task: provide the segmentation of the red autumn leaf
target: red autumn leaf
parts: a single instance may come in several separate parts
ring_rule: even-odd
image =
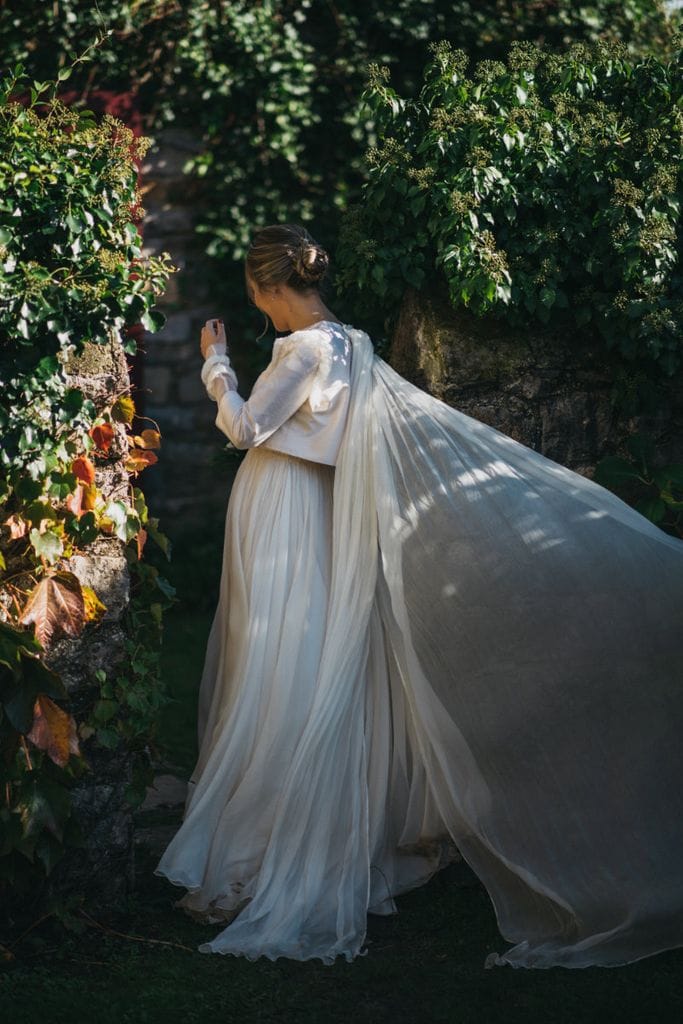
[[[19,620],[23,624],[35,623],[35,635],[45,649],[62,636],[78,637],[85,623],[85,613],[83,596],[80,582],[74,574],[66,571],[58,571],[51,576],[43,578],[31,592]]]
[[[86,484],[90,484],[94,482],[95,478],[95,468],[93,464],[87,456],[79,456],[73,460],[71,467],[72,471],[80,482]]]
[[[128,457],[125,463],[125,468],[128,472],[135,473],[141,472],[144,468],[157,462],[158,460],[157,456],[151,451],[139,448],[134,448],[129,451]]]
[[[136,324],[128,326],[124,328],[127,337],[131,337],[138,341],[140,341],[146,331],[142,323],[136,323]]]
[[[109,423],[104,423],[99,425],[92,427],[89,432],[97,447],[99,449],[105,453],[108,453],[112,441],[115,434],[114,428]]]
[[[34,717],[31,729],[27,737],[36,747],[47,752],[52,761],[62,768],[67,764],[70,754],[80,755],[76,723],[73,717],[62,709],[47,694],[38,694],[34,706]]]

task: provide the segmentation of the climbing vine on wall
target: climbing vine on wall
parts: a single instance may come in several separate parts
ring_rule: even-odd
[[[154,567],[143,562],[144,545],[151,539],[170,557],[169,543],[136,483],[139,474],[156,461],[161,438],[155,424],[139,423],[129,386],[110,394],[106,386],[90,396],[71,379],[70,364],[87,350],[135,353],[136,325],[155,332],[165,321],[153,304],[174,269],[167,254],[143,259],[136,223],[141,213],[135,165],[150,144],[113,117],[71,110],[55,98],[56,84],[28,79],[20,62],[0,83],[0,510],[0,889],[29,890],[39,876],[49,874],[69,844],[82,841],[71,815],[70,787],[88,768],[84,743],[112,749],[123,740],[133,749],[147,746],[164,696],[156,666],[163,611],[173,601],[173,589]],[[126,660],[111,676],[102,669],[92,675],[92,700],[73,711],[64,680],[45,659],[54,642],[96,629],[107,609],[98,594],[67,568],[72,555],[87,551],[103,536],[121,541],[130,574],[130,601],[126,613]],[[124,487],[105,496],[102,486],[115,463],[123,466]],[[127,793],[133,805],[144,793],[145,761]]]

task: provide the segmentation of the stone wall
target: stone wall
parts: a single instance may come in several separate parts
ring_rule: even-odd
[[[641,430],[655,437],[659,465],[671,462],[683,463],[683,373],[663,385],[663,400],[651,416],[622,417],[611,407],[610,394],[621,360],[594,349],[573,336],[571,340],[550,332],[512,332],[502,321],[480,318],[466,311],[454,312],[444,294],[427,294],[410,289],[406,292],[387,359],[399,373],[445,402],[503,432],[565,466],[591,477],[596,463],[606,454],[628,455],[623,443],[628,435]]]
[[[84,848],[69,847],[47,881],[50,893],[78,892],[97,899],[99,905],[115,904],[134,884],[133,812],[124,799],[124,791],[131,782],[134,756],[123,743],[115,752],[99,746],[93,738],[79,741],[89,770],[74,783],[71,792],[74,817],[84,838]],[[114,536],[101,535],[91,544],[65,561],[64,568],[74,573],[83,585],[92,587],[107,609],[98,624],[87,624],[80,637],[59,639],[51,645],[45,657],[45,662],[62,676],[76,719],[81,706],[89,707],[100,690],[93,673],[102,668],[112,678],[125,657],[126,631],[121,621],[129,601],[130,580],[123,542]],[[72,355],[64,366],[68,381],[100,408],[111,402],[111,396],[125,392],[129,384],[128,365],[118,336],[107,345],[86,344],[79,356]],[[129,449],[124,424],[116,424],[116,433],[107,458],[96,462],[95,481],[107,500],[127,497],[130,476],[123,465]]]
[[[157,305],[168,317],[163,331],[143,335],[140,343],[142,368],[141,379],[142,392],[136,395],[137,410],[155,421],[163,437],[158,463],[141,475],[140,482],[153,515],[160,516],[160,526],[171,539],[202,526],[208,516],[221,517],[225,511],[230,482],[238,463],[235,458],[219,456],[228,440],[215,427],[216,406],[206,394],[200,378],[202,359],[199,348],[200,328],[208,318],[221,314],[220,297],[210,283],[206,258],[203,254],[204,238],[195,233],[195,223],[205,201],[200,182],[192,180],[182,169],[189,157],[201,147],[190,131],[168,128],[160,132],[141,166],[143,205],[147,213],[143,221],[144,255],[155,255],[167,250],[179,272],[172,275],[167,291]]]

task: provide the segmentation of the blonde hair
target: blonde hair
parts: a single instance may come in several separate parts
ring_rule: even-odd
[[[259,289],[266,290],[277,285],[286,285],[294,290],[303,292],[319,288],[327,273],[330,261],[329,255],[323,246],[316,242],[303,226],[291,223],[270,225],[258,230],[251,240],[245,260],[245,286],[248,277],[258,285]],[[264,334],[268,327],[267,315]]]

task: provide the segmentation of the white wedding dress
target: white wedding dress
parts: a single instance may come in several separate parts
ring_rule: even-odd
[[[440,868],[462,854],[489,891],[502,937],[515,945],[486,959],[486,966],[555,967],[614,966],[683,945],[683,541],[671,537],[607,490],[418,389],[375,354],[366,332],[343,325],[350,360],[347,400],[336,466],[278,449],[300,445],[304,424],[316,422],[298,390],[286,429],[251,422],[251,445],[236,475],[227,510],[220,597],[209,638],[199,696],[199,757],[190,782],[183,821],[154,872],[189,890],[176,904],[198,919],[224,927],[198,950],[258,958],[333,961],[363,955],[368,913],[395,913],[394,896],[424,883]],[[249,405],[233,393],[216,422],[245,423]],[[315,330],[310,336],[328,357],[338,358],[340,330]],[[287,378],[275,359],[267,373],[271,387]]]

